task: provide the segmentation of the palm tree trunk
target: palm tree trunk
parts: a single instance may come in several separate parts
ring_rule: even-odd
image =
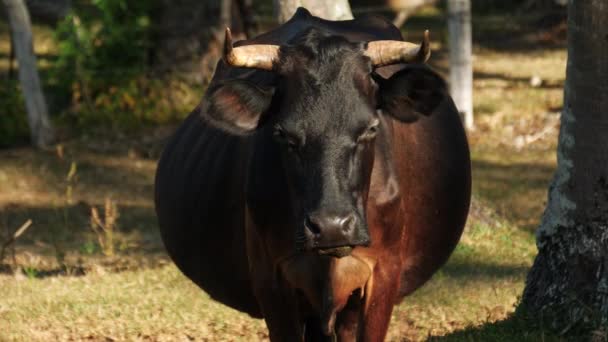
[[[541,224],[537,231],[537,245],[539,253],[528,276],[522,303],[523,308],[534,313],[541,314],[556,328],[567,330],[580,323],[590,324],[595,326],[608,324],[608,64],[606,60],[608,53],[608,4],[603,0],[571,1],[568,10],[568,58],[563,111],[557,152],[558,166],[549,190],[548,201]]]
[[[44,147],[51,143],[53,139],[53,132],[48,115],[47,108],[37,69],[36,58],[33,49],[31,24],[28,11],[23,0],[3,0],[7,11],[7,15],[9,20],[13,46],[18,63],[18,73],[25,101],[32,142],[35,147]]]

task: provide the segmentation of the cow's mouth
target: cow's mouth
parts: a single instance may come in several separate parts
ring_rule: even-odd
[[[362,302],[361,308],[365,308],[365,299],[371,283],[375,260],[360,252],[361,248],[339,247],[324,255],[320,255],[316,253],[303,253],[284,260],[279,266],[282,277],[288,283],[289,287],[302,293],[304,299],[314,312],[320,319],[322,332],[327,335],[333,335],[337,315],[346,306],[349,301],[358,300]],[[336,254],[343,256],[337,258]]]
[[[330,248],[320,249],[316,250],[317,254],[323,256],[327,256],[341,258],[350,255],[353,249],[353,247],[349,246],[344,246],[340,247]]]

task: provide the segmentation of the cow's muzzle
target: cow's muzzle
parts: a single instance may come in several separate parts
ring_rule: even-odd
[[[370,242],[367,228],[354,212],[340,215],[318,211],[310,214],[304,219],[304,233],[305,237],[304,246],[304,250],[309,251],[315,251],[321,255],[341,257],[349,255],[353,247],[358,246],[368,246]]]

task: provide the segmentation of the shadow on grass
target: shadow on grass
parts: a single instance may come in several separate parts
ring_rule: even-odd
[[[583,341],[587,339],[580,336],[571,336],[565,337],[559,336],[540,325],[538,321],[533,318],[525,318],[520,314],[514,314],[504,320],[485,324],[481,326],[468,328],[443,336],[430,337],[427,341],[432,342],[482,341],[503,342],[516,342],[559,341]]]
[[[26,277],[32,278],[43,279],[45,278],[61,276],[78,277],[86,275],[86,271],[84,267],[80,266],[67,266],[65,265],[58,267],[50,269],[40,269],[32,267],[24,267],[20,269],[14,269],[14,266],[9,264],[0,264],[0,274],[4,274],[8,275],[15,274],[15,272],[20,272],[24,273]]]
[[[108,152],[99,152],[87,147],[81,142],[65,145],[62,155],[49,151],[38,151],[28,148],[0,150],[1,165],[0,170],[0,242],[29,218],[33,221],[32,227],[14,243],[23,265],[32,265],[31,273],[36,277],[77,274],[81,259],[87,262],[103,256],[99,232],[94,231],[91,224],[91,210],[95,207],[104,223],[104,204],[107,198],[116,205],[118,214],[112,238],[116,254],[133,258],[144,258],[156,255],[164,255],[164,248],[161,241],[153,204],[155,161],[133,154],[129,144],[121,145],[121,149]],[[76,166],[74,175],[68,180],[68,174],[72,164]]]
[[[0,262],[0,274],[21,274],[27,278],[72,277],[83,276],[92,272],[96,273],[109,271],[113,273],[139,269],[156,268],[167,264],[168,259],[156,225],[156,217],[152,207],[119,206],[120,215],[117,226],[113,231],[111,240],[107,240],[107,235],[93,231],[90,221],[90,206],[80,203],[75,205],[52,208],[41,208],[17,206],[13,205],[0,210],[0,226],[12,227],[17,223],[31,218],[34,222],[29,230],[7,249],[4,260]],[[114,254],[105,256],[104,248],[109,241],[114,247]],[[5,234],[0,234],[0,243],[4,240]]]
[[[545,204],[546,193],[555,167],[546,163],[518,162],[498,163],[476,158],[472,161],[473,173],[473,182],[474,192],[486,203],[492,206],[495,211],[525,230],[533,230],[538,222]],[[539,198],[544,199],[539,202]]]
[[[92,272],[96,273],[109,271],[113,273],[139,269],[156,268],[167,264],[168,260],[157,226],[155,213],[153,207],[143,207],[119,205],[119,216],[117,226],[114,228],[111,241],[100,231],[96,232],[91,228],[90,206],[82,202],[77,204],[51,208],[28,207],[13,205],[0,209],[0,226],[12,227],[27,219],[33,219],[32,227],[6,250],[4,261],[0,260],[0,274],[12,274],[19,273],[28,278],[71,277],[83,276]],[[109,240],[114,247],[113,255],[106,255],[104,249]],[[6,234],[0,232],[0,242],[4,241]],[[98,211],[103,215],[103,209]]]
[[[468,280],[473,280],[491,278],[507,278],[526,275],[530,267],[523,265],[512,265],[488,263],[478,260],[473,262],[469,261],[461,261],[457,260],[449,263],[440,270],[442,274],[451,278],[465,278]]]
[[[550,318],[541,314],[533,314],[527,311],[523,305],[520,303],[515,312],[502,320],[491,321],[479,326],[462,329],[443,336],[433,336],[428,338],[427,341],[447,342],[454,341],[484,341],[509,342],[513,341],[522,342],[533,342],[540,341],[544,342],[587,341],[606,341],[606,333],[605,328],[594,326],[566,327],[562,326],[552,327],[550,322]]]
[[[90,218],[91,207],[95,206],[103,217],[103,208],[99,205],[93,205],[83,202],[72,205],[65,205],[54,207],[31,207],[12,204],[0,209],[0,221],[4,227],[17,227],[28,219],[32,219],[33,223],[30,229],[16,241],[21,245],[36,244],[40,246],[59,242],[70,248],[78,249],[88,239],[95,236],[91,227]],[[156,246],[161,247],[158,231],[154,207],[125,205],[118,204],[118,218],[116,234],[128,235],[131,239],[138,240],[138,251],[142,253],[159,251]]]
[[[501,73],[489,73],[476,71],[474,74],[474,79],[496,79],[508,82],[510,87],[523,86],[530,87],[530,77],[519,77],[510,75],[506,75]],[[553,82],[549,82],[545,81],[537,88],[544,89],[563,89],[564,85],[564,81]]]
[[[531,163],[511,162],[507,164],[501,164],[477,159],[472,162],[473,169],[482,176],[477,178],[488,183],[487,187],[479,189],[488,191],[492,189],[489,184],[502,184],[514,190],[513,187],[519,184],[522,188],[529,189],[547,189],[547,182],[553,174],[555,167],[541,163]],[[501,195],[510,195],[507,193],[501,192]],[[483,182],[480,186],[484,186]]]

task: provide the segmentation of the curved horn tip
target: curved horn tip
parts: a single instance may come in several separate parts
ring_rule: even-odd
[[[225,48],[230,47],[228,48],[232,49],[232,36],[231,31],[229,27],[226,27],[225,32],[225,43],[224,41]]]
[[[230,64],[229,57],[232,52],[233,48],[232,36],[231,31],[229,27],[226,27],[225,34],[224,48],[223,59],[226,63]]]
[[[431,53],[430,44],[430,32],[428,29],[424,31],[424,36],[420,46],[420,49],[418,55],[420,62],[423,63],[427,61],[430,57]]]

